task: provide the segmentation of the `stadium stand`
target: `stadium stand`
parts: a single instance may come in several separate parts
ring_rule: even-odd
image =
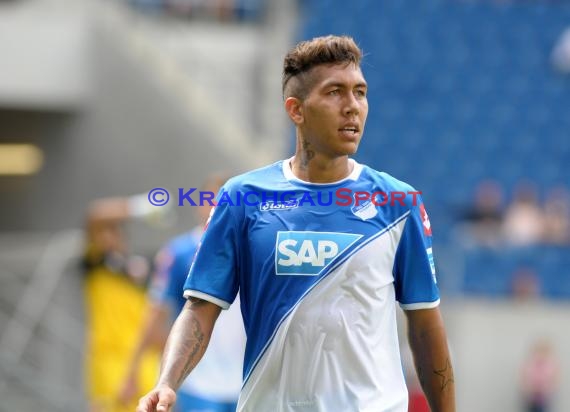
[[[304,24],[299,37],[306,38],[331,33],[352,35],[367,53],[364,69],[370,86],[368,127],[359,154],[360,160],[409,182],[423,192],[440,248],[451,247],[455,210],[469,203],[476,185],[483,179],[494,179],[510,194],[521,179],[532,181],[541,188],[541,197],[551,187],[570,183],[570,140],[567,134],[570,118],[570,78],[557,73],[549,63],[552,48],[570,20],[570,5],[566,2],[465,2],[438,0],[415,1],[403,0],[386,2],[360,1],[350,5],[350,19],[346,16],[347,4],[338,0],[303,1]],[[566,285],[570,282],[568,248],[539,246],[511,252],[479,249],[458,252],[464,254],[463,292],[507,296],[511,293],[510,275],[523,257],[533,261],[545,294],[552,297],[570,299],[570,291]],[[440,269],[441,284],[445,287],[450,276],[458,276]]]

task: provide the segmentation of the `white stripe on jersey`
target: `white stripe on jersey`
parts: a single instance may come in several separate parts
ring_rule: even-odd
[[[406,412],[408,396],[401,365],[396,328],[396,306],[392,270],[397,249],[407,219],[407,215],[363,247],[356,250],[308,293],[281,324],[269,345],[250,374],[242,390],[238,407],[238,412],[317,412],[340,411],[363,412]]]

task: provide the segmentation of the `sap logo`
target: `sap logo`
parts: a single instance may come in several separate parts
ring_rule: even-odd
[[[357,241],[363,235],[332,232],[314,232],[292,231],[283,232],[281,231],[277,233],[275,259],[275,269],[277,275],[292,275],[317,276],[325,267]]]
[[[286,239],[279,243],[278,249],[280,254],[286,258],[279,258],[278,263],[283,266],[299,266],[305,263],[311,264],[313,266],[318,266],[323,267],[325,264],[325,260],[335,257],[338,253],[338,246],[335,242],[328,240],[321,240],[317,241],[316,251],[315,246],[311,240],[305,240],[302,242],[298,252],[295,251],[298,241],[291,239]]]

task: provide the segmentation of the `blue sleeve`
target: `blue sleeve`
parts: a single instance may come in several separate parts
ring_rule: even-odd
[[[403,309],[422,309],[436,307],[439,303],[439,291],[437,285],[433,255],[431,224],[420,196],[418,196],[416,204],[412,205],[397,250],[394,268],[394,274],[396,298]]]
[[[236,297],[239,287],[238,261],[239,257],[239,220],[235,215],[241,207],[224,202],[214,208],[211,214],[184,286],[184,296],[189,297],[193,296],[216,304],[226,310]]]
[[[182,297],[184,289],[184,285],[187,277],[191,261],[194,255],[196,249],[191,247],[180,253],[176,254],[174,262],[171,267],[168,279],[167,289],[165,294],[168,299],[173,302],[178,302]]]

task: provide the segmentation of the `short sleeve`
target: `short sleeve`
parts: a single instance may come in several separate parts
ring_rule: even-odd
[[[420,196],[411,207],[396,254],[394,269],[394,277],[396,297],[402,308],[406,310],[434,308],[439,305],[439,293],[436,276],[432,244],[432,230],[428,215]]]
[[[239,289],[238,264],[238,247],[239,241],[237,220],[235,216],[236,210],[240,207],[224,202],[214,208],[211,214],[184,286],[184,297],[195,297],[209,301],[227,310],[234,300]]]
[[[191,261],[196,251],[197,244],[193,244],[194,247],[188,247],[176,254],[175,259],[170,271],[167,288],[165,295],[171,302],[176,302],[182,297],[185,281],[187,277]]]

